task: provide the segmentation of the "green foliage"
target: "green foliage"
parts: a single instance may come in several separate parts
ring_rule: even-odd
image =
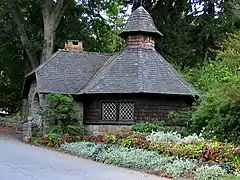
[[[128,138],[123,139],[120,141],[120,145],[124,147],[132,147],[133,145],[134,138],[130,137],[126,137]]]
[[[168,156],[173,156],[198,160],[202,162],[210,162],[225,165],[222,167],[229,172],[238,171],[240,170],[240,148],[228,143],[222,143],[214,141],[209,141],[205,140],[201,137],[195,135],[191,135],[187,137],[182,138],[179,134],[173,133],[168,133],[166,138],[166,134],[162,133],[152,133],[153,136],[157,135],[159,137],[149,139],[149,137],[143,134],[132,133],[122,134],[106,134],[103,136],[93,136],[85,138],[85,140],[93,142],[113,144],[118,145],[129,148],[135,148],[148,150],[153,151],[161,155]],[[172,141],[177,139],[177,142],[169,142],[169,138]],[[157,139],[158,141],[152,142],[151,143],[152,139]],[[160,137],[161,141],[159,141]]]
[[[201,161],[208,162],[213,162],[222,164],[226,164],[230,166],[231,170],[238,170],[240,167],[240,156],[235,146],[230,144],[224,143],[213,142],[204,141],[202,142],[187,143],[183,142],[167,143],[165,142],[151,143],[148,148],[150,150],[155,151],[160,154],[163,154],[169,156],[173,155],[175,156],[194,159],[197,159]]]
[[[51,125],[59,125],[63,128],[63,132],[64,131],[68,129],[75,128],[73,127],[66,127],[69,125],[73,125],[77,123],[76,116],[76,108],[74,102],[74,101],[71,95],[55,94],[50,94],[46,96],[47,107],[43,107],[45,108],[41,111],[41,113],[50,124]]]
[[[196,180],[218,180],[226,174],[226,171],[220,167],[218,166],[202,166],[204,167],[200,167],[196,169]]]
[[[217,61],[208,63],[196,74],[195,78],[198,79],[196,86],[203,91],[203,95],[200,100],[198,104],[194,107],[194,111],[191,118],[189,122],[190,127],[189,129],[190,133],[193,132],[200,133],[204,128],[203,134],[207,137],[216,137],[220,141],[228,140],[240,145],[239,122],[240,124],[240,108],[239,104],[240,100],[239,92],[240,84],[240,76],[239,72],[240,62],[240,31],[238,31],[234,34],[230,34],[227,40],[222,43],[222,50],[218,52]]]
[[[216,136],[217,140],[223,141],[226,139],[232,141],[237,144],[240,144],[239,134],[240,114],[240,98],[239,94],[240,82],[240,77],[234,77],[226,83],[221,83],[220,86],[213,89],[208,92],[203,96],[202,100],[194,113],[192,118],[190,122],[190,130],[196,132],[200,132],[203,127],[205,127],[204,134],[208,136]]]
[[[39,65],[44,41],[43,35],[44,35],[43,29],[42,4],[43,1],[27,0],[23,0],[21,1],[14,1],[16,9],[29,41],[30,46],[26,47],[21,41],[20,36],[23,32],[19,30],[13,21],[12,16],[6,3],[1,3],[0,6],[0,85],[0,108],[6,110],[10,113],[14,113],[20,110],[22,105],[22,89],[24,81],[24,76],[33,70],[30,66],[29,60],[24,49],[28,48],[35,57],[36,64]],[[113,2],[108,0],[100,1],[91,1],[77,2],[73,0],[64,0],[68,4],[59,25],[56,30],[56,34],[54,42],[55,51],[64,48],[64,43],[70,39],[76,39],[84,42],[84,47],[86,51],[103,52],[112,53],[117,51],[123,47],[123,41],[117,35],[122,25],[123,17],[120,13],[123,7],[123,1],[119,0]]]
[[[240,177],[232,175],[229,175],[224,177],[220,180],[240,180]]]
[[[82,139],[82,137],[80,136],[71,136],[67,134],[61,135],[53,131],[49,133],[41,136],[42,137],[33,137],[30,139],[30,143],[36,145],[41,145],[52,148],[58,148],[63,144],[67,142],[68,143],[81,141]]]
[[[84,125],[80,124],[76,125],[67,125],[64,130],[64,134],[65,133],[71,136],[78,136],[83,137],[85,133],[85,129]]]
[[[131,131],[136,132],[147,133],[151,133],[153,131],[157,131],[162,130],[165,128],[163,127],[159,124],[155,123],[145,122],[147,123],[139,123],[135,124],[131,127]]]
[[[215,59],[216,51],[214,51],[220,49],[219,44],[226,36],[226,32],[232,32],[239,28],[239,17],[237,7],[239,2],[235,1],[227,1],[221,0],[216,3],[209,0],[200,1],[176,0],[164,0],[160,1],[154,0],[153,1],[143,0],[143,6],[150,12],[157,27],[163,34],[164,36],[157,40],[156,46],[157,50],[165,56],[172,63],[177,65],[182,69],[188,67],[195,67],[202,64],[210,59]],[[138,8],[140,1],[134,3],[134,9]],[[201,9],[197,7],[203,7]]]
[[[115,134],[111,134],[105,133],[103,139],[104,143],[110,144],[114,144],[117,143],[118,138],[117,137]]]

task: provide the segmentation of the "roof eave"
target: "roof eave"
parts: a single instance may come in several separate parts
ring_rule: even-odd
[[[127,31],[129,30],[126,30],[122,31],[119,35],[120,37],[125,38],[130,34],[134,34],[141,33],[150,34],[155,37],[157,38],[161,38],[160,37],[164,36],[160,31],[150,32],[151,31],[139,30],[133,30],[129,31],[131,30]]]
[[[186,96],[197,97],[201,96],[197,93],[172,93],[156,92],[155,92],[140,91],[136,92],[81,92],[76,94],[79,95],[93,95],[108,94],[151,94],[166,95],[173,95]]]

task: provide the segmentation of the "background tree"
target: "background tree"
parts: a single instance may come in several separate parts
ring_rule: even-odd
[[[215,59],[216,51],[214,51],[220,49],[219,44],[226,36],[226,32],[232,32],[237,29],[240,28],[238,11],[236,8],[239,3],[238,1],[226,1],[220,0],[216,1],[208,0],[196,0],[192,1],[184,0],[164,0],[160,1],[156,0],[151,1],[143,0],[143,6],[149,11],[153,18],[158,29],[165,35],[156,42],[156,49],[168,59],[169,61],[182,69],[189,67],[195,67],[204,63],[204,61],[211,59]],[[128,1],[128,3],[133,4],[133,10],[137,8],[140,4],[140,1],[132,0]]]
[[[104,0],[104,7],[102,4],[103,1],[68,1],[66,5],[64,1],[52,1],[52,7],[45,7],[50,1],[21,0],[12,1],[2,0],[0,6],[0,52],[0,90],[1,94],[0,107],[6,109],[11,113],[20,109],[21,101],[21,90],[23,85],[24,75],[28,73],[42,62],[46,60],[48,56],[59,49],[63,48],[65,42],[69,39],[74,39],[83,40],[86,47],[84,50],[102,52],[113,52],[120,49],[122,45],[122,41],[116,36],[122,24],[122,17],[118,16],[121,6],[121,1],[112,2],[107,0]],[[50,14],[59,10],[59,16]],[[50,27],[46,24],[53,22]],[[114,24],[112,22],[119,22]],[[60,22],[60,16],[62,17]]]

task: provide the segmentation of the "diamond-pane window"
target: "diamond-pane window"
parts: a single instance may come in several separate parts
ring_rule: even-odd
[[[117,115],[117,103],[111,102],[107,102],[109,103],[102,103],[102,120],[105,121],[116,121]]]
[[[124,102],[120,103],[119,104],[119,120],[122,121],[133,121],[134,119],[134,103]]]

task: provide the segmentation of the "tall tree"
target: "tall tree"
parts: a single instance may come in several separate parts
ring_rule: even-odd
[[[26,74],[39,64],[42,57],[43,49],[45,43],[44,38],[43,1],[37,0],[22,0],[10,1],[4,0],[4,3],[0,3],[0,98],[0,108],[6,109],[12,113],[19,109],[19,105],[21,104],[21,90],[25,73]],[[53,51],[63,48],[65,41],[71,39],[76,39],[84,41],[86,51],[108,52],[109,53],[114,52],[120,49],[122,45],[122,43],[117,36],[118,31],[122,24],[122,16],[118,16],[118,13],[121,9],[122,0],[112,2],[111,0],[87,1],[77,1],[71,0],[67,5],[57,29],[53,33],[55,32],[53,44],[50,43],[53,48]],[[8,8],[14,4],[17,15],[16,17],[20,19],[16,24],[14,20],[11,9]],[[54,3],[52,9],[57,5]],[[29,54],[31,55],[29,60]],[[20,27],[20,32],[18,27]]]
[[[24,47],[28,57],[28,59],[32,69],[36,68],[36,66],[50,58],[54,50],[54,44],[55,34],[59,24],[64,12],[67,7],[67,6],[70,1],[62,0],[52,1],[54,0],[46,0],[32,1],[30,5],[33,6],[37,5],[41,7],[42,9],[42,15],[44,27],[43,33],[44,39],[42,50],[42,54],[40,58],[36,57],[36,54],[31,49],[31,44],[28,35],[27,35],[24,23],[24,18],[21,16],[24,9],[21,8],[22,3],[26,3],[24,1],[12,0],[4,0],[7,5],[8,9],[11,14],[12,18],[18,29],[21,41]]]

